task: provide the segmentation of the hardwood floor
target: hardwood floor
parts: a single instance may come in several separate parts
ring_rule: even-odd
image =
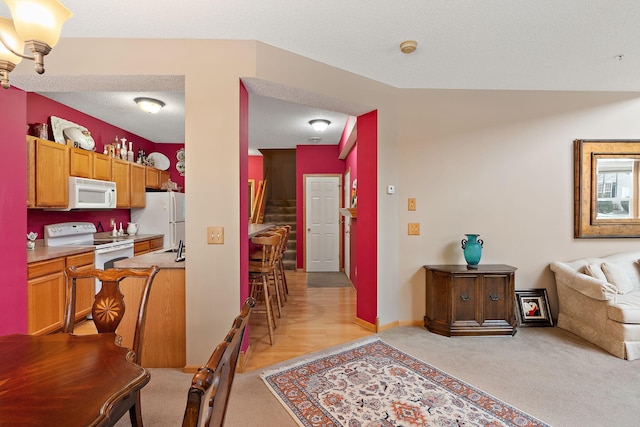
[[[274,332],[274,344],[270,346],[265,314],[252,314],[249,323],[250,345],[249,357],[244,367],[245,372],[257,369],[292,358],[373,334],[354,322],[356,315],[356,293],[354,287],[341,287],[307,288],[306,283],[307,274],[301,271],[286,270],[289,291],[288,298],[283,308],[282,317],[276,319],[277,327]]]

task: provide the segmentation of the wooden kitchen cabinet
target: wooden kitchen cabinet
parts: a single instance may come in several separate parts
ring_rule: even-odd
[[[134,256],[142,255],[150,252],[154,252],[163,248],[163,236],[158,238],[150,239],[149,240],[139,241],[135,242],[134,247]]]
[[[93,178],[94,153],[83,149],[70,147],[69,149],[70,165],[70,175],[85,178]]]
[[[90,314],[93,302],[95,298],[95,280],[92,278],[84,278],[76,280],[76,312],[75,319],[77,320],[85,317]],[[79,272],[94,268],[94,251],[66,257],[66,267],[75,266]]]
[[[145,207],[146,203],[146,175],[145,166],[134,163],[130,163],[131,188],[130,189],[130,208],[140,208]]]
[[[153,167],[147,166],[146,169],[146,188],[155,189],[162,189],[162,185],[166,183],[169,180],[170,174],[168,171],[163,171]]]
[[[92,175],[93,179],[111,181],[111,157],[107,155],[98,153],[93,153],[93,171]]]
[[[68,179],[70,175],[69,156],[69,147],[64,145],[27,135],[27,181],[28,185],[27,198],[27,207],[50,208],[66,208],[68,204]]]
[[[130,196],[131,180],[129,162],[120,159],[112,158],[111,164],[112,166],[112,181],[116,182],[117,196],[116,208],[130,208]]]
[[[425,327],[432,332],[447,336],[508,335],[515,334],[517,325],[514,312],[515,284],[515,267],[504,265],[478,265],[476,269],[471,269],[464,265],[426,265],[426,314],[424,318]]]
[[[55,259],[28,264],[27,296],[28,304],[28,334],[41,335],[56,331],[62,327],[64,303],[64,295],[65,277],[63,271],[65,267],[65,258],[57,258]]]
[[[56,258],[44,261],[29,263],[28,268],[27,294],[28,302],[28,334],[40,335],[59,331],[62,327],[64,311],[66,278],[63,270],[68,266],[75,266],[81,271],[94,267],[94,250],[78,254]],[[76,319],[85,318],[91,311],[91,306],[94,300],[95,290],[95,281],[91,279],[78,279],[76,293]]]

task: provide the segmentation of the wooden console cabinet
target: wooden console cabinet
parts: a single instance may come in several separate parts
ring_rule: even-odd
[[[471,269],[464,265],[425,265],[426,273],[426,314],[424,318],[425,327],[430,331],[445,336],[513,335],[515,335],[517,325],[514,311],[515,287],[515,267],[507,265],[478,265],[476,269]]]

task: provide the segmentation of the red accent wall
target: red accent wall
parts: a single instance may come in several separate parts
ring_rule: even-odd
[[[296,213],[296,225],[298,232],[296,233],[297,259],[297,268],[303,268],[304,264],[304,233],[300,232],[304,224],[303,210],[304,202],[304,174],[343,174],[345,170],[345,161],[338,158],[339,153],[339,149],[338,145],[321,145],[307,146],[296,146],[296,202],[297,206]]]
[[[263,156],[248,156],[248,179],[254,179],[255,181],[256,191],[259,181],[263,180]]]
[[[27,100],[26,93],[18,89],[11,88],[6,90],[0,88],[0,145],[5,162],[3,166],[4,179],[0,181],[0,254],[0,270],[2,274],[0,281],[0,335],[27,332],[27,283],[26,265],[27,261],[26,240],[26,199],[27,195],[26,180],[19,177],[26,177],[26,145],[25,141]]]
[[[356,314],[358,318],[375,325],[377,314],[377,110],[358,117],[357,123],[358,139],[357,166],[358,186],[357,190],[358,198],[358,211],[356,240],[357,244],[356,264],[358,268],[358,293]]]

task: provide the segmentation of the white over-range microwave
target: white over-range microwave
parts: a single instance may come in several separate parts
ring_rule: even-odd
[[[75,209],[116,209],[116,182],[89,179],[76,177],[69,177],[69,205],[68,210]]]

